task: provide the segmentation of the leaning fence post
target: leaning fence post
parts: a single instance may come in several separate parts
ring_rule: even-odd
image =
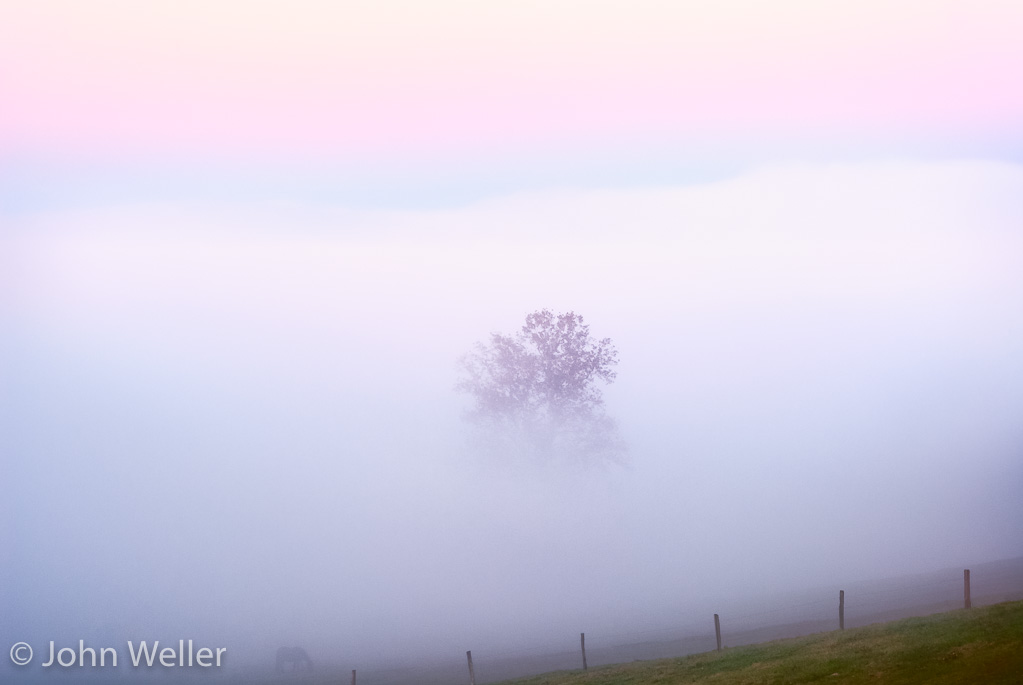
[[[356,685],[356,670],[354,669],[352,670],[351,679],[351,685]]]
[[[721,651],[722,648],[719,615],[714,613],[714,617],[715,629],[716,637],[717,651]]]
[[[587,670],[586,650],[585,645],[585,633],[581,633],[581,646],[583,669]]]
[[[469,668],[470,685],[475,685],[475,678],[472,658],[471,653],[471,649],[467,652],[468,670]]]
[[[839,616],[840,630],[844,630],[844,590],[840,590],[839,607]]]
[[[964,607],[967,609],[971,608],[970,572],[970,569],[964,569]]]

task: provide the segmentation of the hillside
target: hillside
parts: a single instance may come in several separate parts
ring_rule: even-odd
[[[505,682],[501,685],[670,685],[686,683],[713,683],[723,685],[774,683],[884,683],[894,685],[905,683],[1023,683],[1023,602],[1010,602],[981,608],[961,610],[850,629],[675,658],[598,667],[585,671],[564,671]]]

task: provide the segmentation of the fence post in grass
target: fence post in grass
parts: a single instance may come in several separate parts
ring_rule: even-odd
[[[356,670],[354,669],[352,670],[351,679],[351,685],[356,685]]]
[[[587,670],[586,650],[585,645],[585,633],[581,633],[581,646],[583,669]]]
[[[970,578],[970,570],[965,568],[964,573],[964,607],[967,609],[971,608]]]
[[[844,590],[840,590],[839,605],[839,616],[840,630],[844,630]]]
[[[467,653],[468,668],[469,670],[470,685],[475,685],[475,678],[472,658],[470,649]]]
[[[714,618],[716,638],[716,647],[717,651],[721,651],[722,648],[719,615],[714,613]]]

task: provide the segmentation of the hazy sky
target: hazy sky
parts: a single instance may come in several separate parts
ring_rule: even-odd
[[[488,194],[571,186],[630,187],[733,176],[753,164],[845,158],[990,158],[1019,161],[1023,152],[1023,90],[1015,86],[1023,69],[1023,7],[1002,0],[913,2],[884,0],[824,4],[810,1],[628,2],[486,2],[391,0],[372,2],[200,2],[5,0],[0,28],[0,85],[5,99],[0,118],[0,207],[21,211],[73,204],[129,203],[144,200],[316,201],[329,204],[418,207],[456,204]]]
[[[124,641],[212,635],[255,658],[283,643],[367,660],[398,649],[436,653],[560,632],[633,630],[737,592],[756,595],[1023,555],[1023,423],[1023,130],[1023,9],[1007,3],[525,3],[171,3],[0,2],[0,461],[3,639]],[[513,332],[531,310],[578,311],[597,335],[615,340],[622,362],[605,398],[632,450],[628,467],[580,472],[483,464],[465,447],[456,359],[492,331]]]

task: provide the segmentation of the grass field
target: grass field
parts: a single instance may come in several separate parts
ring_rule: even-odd
[[[826,633],[675,658],[598,667],[585,671],[563,671],[507,681],[501,685],[670,685],[686,683],[711,683],[725,685],[783,683],[881,683],[892,685],[907,683],[967,683],[990,684],[1023,683],[1023,601],[1000,604]]]

